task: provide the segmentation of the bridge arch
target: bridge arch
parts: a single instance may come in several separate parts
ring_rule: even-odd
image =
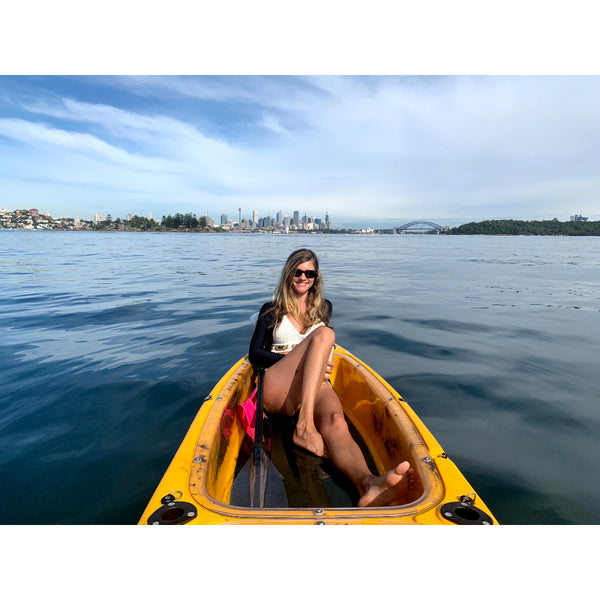
[[[407,232],[422,233],[439,233],[444,231],[444,227],[430,221],[416,220],[403,225],[394,227],[394,232],[397,233],[398,232],[403,233]]]

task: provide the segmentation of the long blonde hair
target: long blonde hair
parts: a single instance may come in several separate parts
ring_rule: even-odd
[[[291,315],[302,326],[304,332],[317,322],[322,321],[327,325],[329,321],[329,307],[322,296],[322,280],[316,255],[311,249],[300,249],[293,252],[288,258],[282,270],[281,277],[273,295],[273,301],[274,329],[278,327],[285,314]],[[309,261],[313,262],[316,274],[313,284],[308,292],[307,312],[302,314],[293,291],[293,281],[295,272],[299,265]]]

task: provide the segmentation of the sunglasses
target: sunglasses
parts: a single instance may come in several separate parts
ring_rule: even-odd
[[[314,279],[318,273],[314,270],[305,270],[297,269],[295,272],[294,277],[299,278],[303,273],[307,279]]]

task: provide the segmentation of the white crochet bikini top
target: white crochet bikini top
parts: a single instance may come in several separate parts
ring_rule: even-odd
[[[273,341],[271,351],[277,353],[286,353],[290,351],[303,340],[313,331],[319,327],[325,324],[321,321],[313,325],[304,333],[299,333],[285,314],[280,324],[273,333]]]

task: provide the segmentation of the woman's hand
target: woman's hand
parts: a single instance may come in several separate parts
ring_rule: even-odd
[[[324,377],[324,382],[329,381],[335,365],[333,354],[333,350],[332,348],[326,367]]]

